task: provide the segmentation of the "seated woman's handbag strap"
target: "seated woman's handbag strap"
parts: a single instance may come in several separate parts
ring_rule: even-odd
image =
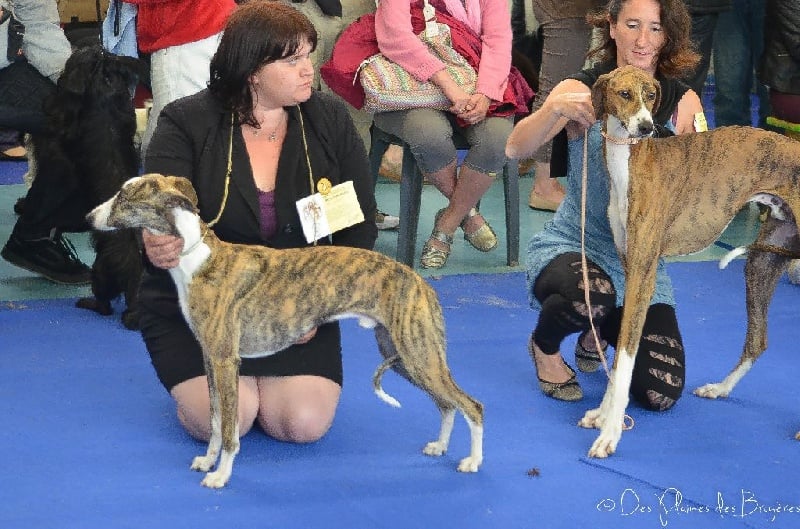
[[[7,18],[9,22],[8,35],[7,60],[10,62],[25,61],[25,56],[23,50],[23,39],[25,31],[25,26],[17,19],[13,15],[8,9],[3,9],[2,20],[0,20],[0,24],[4,23]]]

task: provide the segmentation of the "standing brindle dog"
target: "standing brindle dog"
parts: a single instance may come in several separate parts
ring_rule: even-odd
[[[796,218],[800,213],[800,142],[775,133],[749,127],[724,127],[704,132],[658,139],[649,137],[654,129],[652,114],[660,99],[660,85],[648,73],[628,65],[600,77],[592,89],[592,102],[598,116],[604,120],[605,154],[610,180],[609,220],[626,276],[624,308],[612,375],[600,407],[587,412],[579,424],[588,428],[600,428],[600,434],[589,451],[590,456],[602,458],[614,453],[621,436],[624,413],[627,405],[633,367],[648,305],[654,289],[657,262],[660,257],[687,254],[702,250],[714,242],[738,212],[752,200],[769,208],[769,213],[748,253],[745,271],[748,324],[743,352],[737,365],[724,381],[697,388],[695,394],[710,398],[726,396],[766,348],[766,328],[768,307],[778,281],[791,259],[800,256],[800,237]]]
[[[219,240],[197,214],[197,197],[189,179],[151,174],[129,180],[118,193],[87,216],[97,230],[145,228],[153,232],[178,236],[185,241],[178,265],[168,271],[175,282],[181,310],[202,348],[210,395],[212,435],[205,455],[194,458],[192,469],[207,472],[216,464],[221,448],[221,457],[216,471],[207,473],[202,484],[213,488],[223,487],[229,479],[239,446],[237,403],[240,357],[265,357],[286,348],[310,330],[326,322],[354,316],[363,327],[374,328],[380,352],[385,359],[374,375],[375,392],[388,404],[400,405],[381,389],[380,378],[389,367],[429,394],[443,415],[439,438],[425,446],[424,454],[439,456],[447,450],[456,410],[463,412],[471,432],[471,454],[459,462],[458,471],[476,473],[482,461],[483,406],[459,388],[452,378],[446,362],[444,323],[441,308],[434,289],[410,268],[378,252],[355,248],[327,246],[280,250],[256,245],[232,244]]]

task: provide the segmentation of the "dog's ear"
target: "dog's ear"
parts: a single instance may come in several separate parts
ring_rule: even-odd
[[[87,86],[92,82],[95,75],[95,67],[98,61],[99,51],[92,47],[87,47],[74,50],[66,61],[64,69],[58,79],[57,84],[58,90],[62,93],[79,96],[86,92]]]
[[[654,115],[658,109],[660,105],[661,101],[661,86],[658,80],[654,79],[655,97],[652,110],[652,114]]]
[[[591,91],[591,99],[593,107],[595,111],[595,117],[598,119],[603,119],[606,113],[605,108],[605,92],[609,81],[612,76],[612,73],[601,75],[593,85]]]
[[[174,188],[187,198],[191,205],[191,209],[196,210],[198,203],[198,198],[195,190],[190,180],[184,177],[170,176],[166,177],[170,184]]]

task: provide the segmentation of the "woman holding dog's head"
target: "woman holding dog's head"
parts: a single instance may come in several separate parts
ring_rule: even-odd
[[[604,9],[587,17],[590,23],[601,30],[603,41],[589,54],[600,59],[595,66],[563,81],[554,88],[539,110],[518,123],[508,140],[506,152],[509,157],[520,158],[534,151],[543,143],[565,130],[568,141],[568,179],[567,196],[553,218],[529,243],[527,259],[528,288],[532,307],[540,309],[539,319],[529,341],[529,350],[536,368],[541,390],[547,395],[560,400],[577,400],[583,397],[575,373],[562,357],[560,347],[565,336],[580,332],[575,351],[577,365],[583,371],[594,371],[599,367],[600,357],[592,335],[584,295],[581,261],[581,199],[584,133],[588,128],[586,243],[592,316],[604,348],[615,343],[619,331],[624,277],[608,218],[609,192],[600,129],[590,97],[590,89],[599,76],[621,66],[633,65],[655,76],[661,84],[661,104],[654,114],[655,123],[676,134],[693,132],[697,123],[703,122],[700,98],[679,79],[691,74],[699,58],[692,49],[689,38],[690,19],[682,0],[610,0]],[[683,346],[676,319],[671,282],[660,262],[655,293],[648,311],[631,383],[631,395],[646,407],[656,410],[668,410],[677,400],[683,391],[685,370]]]
[[[343,103],[311,89],[315,74],[309,56],[316,44],[317,34],[307,17],[280,2],[258,2],[243,4],[231,15],[212,63],[209,89],[167,105],[161,114],[145,162],[145,171],[188,177],[197,191],[201,218],[208,222],[218,218],[213,228],[217,236],[226,241],[283,248],[307,246],[295,202],[317,192],[319,188],[351,180],[365,219],[374,219],[376,207],[366,151]],[[255,423],[276,439],[294,442],[313,442],[326,433],[332,423],[341,390],[342,370],[339,326],[335,323],[318,327],[296,344],[267,358],[242,359],[238,410],[241,436]],[[176,401],[179,420],[192,436],[206,440],[211,435],[208,392],[201,350],[180,313],[175,289],[166,269],[174,267],[183,248],[182,239],[143,232],[143,241],[149,264],[140,293],[142,335],[159,378]],[[377,236],[375,222],[360,222],[316,243],[372,248]],[[273,285],[277,291],[294,288],[292,278],[287,276],[285,284]]]

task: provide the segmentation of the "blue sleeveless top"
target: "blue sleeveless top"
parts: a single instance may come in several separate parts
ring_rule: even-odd
[[[527,248],[526,269],[529,299],[532,308],[538,310],[542,308],[533,293],[533,287],[542,269],[556,257],[567,252],[581,252],[581,197],[584,135],[569,141],[568,148],[569,153],[566,195],[553,218],[544,225],[543,229],[532,237]],[[598,120],[589,131],[585,246],[587,258],[602,268],[610,277],[617,292],[617,305],[622,306],[625,284],[623,271],[614,242],[607,214],[609,199],[609,179],[603,155],[603,139],[600,133],[601,124]],[[660,258],[658,266],[655,291],[650,304],[663,303],[674,306],[675,302],[671,282],[665,271],[664,261]]]

